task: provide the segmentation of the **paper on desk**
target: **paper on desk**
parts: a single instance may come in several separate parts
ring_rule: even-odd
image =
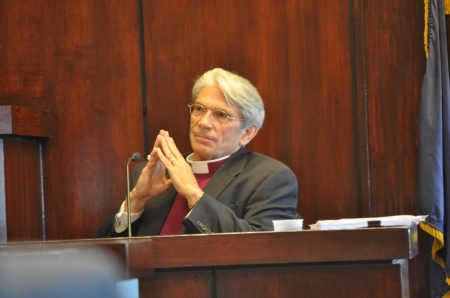
[[[395,216],[378,217],[366,218],[356,218],[333,220],[319,220],[316,224],[310,225],[312,230],[326,230],[349,229],[358,228],[388,226],[408,226],[412,224],[416,224],[420,222],[420,221],[424,221],[427,215],[414,216],[410,215],[399,215]]]

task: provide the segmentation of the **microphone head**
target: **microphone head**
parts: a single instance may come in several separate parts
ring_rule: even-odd
[[[135,154],[134,152],[131,158],[132,161],[135,162],[141,159],[141,154],[139,152],[135,152]]]

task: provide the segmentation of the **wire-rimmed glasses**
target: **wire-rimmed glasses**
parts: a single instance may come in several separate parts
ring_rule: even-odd
[[[242,121],[246,119],[240,119],[235,117],[231,117],[228,113],[222,110],[210,110],[206,109],[203,105],[196,103],[190,103],[192,104],[188,104],[189,110],[190,108],[190,113],[193,118],[200,118],[207,114],[208,110],[209,111],[211,112],[210,117],[211,117],[218,122],[224,124],[228,122],[230,120],[235,120]]]

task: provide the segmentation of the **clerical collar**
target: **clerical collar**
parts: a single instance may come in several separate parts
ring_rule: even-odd
[[[188,156],[187,156],[186,160],[191,166],[194,174],[207,174],[211,172],[215,172],[230,156],[230,155],[225,156],[217,159],[205,161],[194,161],[193,158],[194,153],[192,153]]]

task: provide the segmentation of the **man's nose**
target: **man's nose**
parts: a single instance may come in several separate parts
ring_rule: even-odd
[[[214,120],[213,115],[211,111],[206,111],[205,115],[203,115],[203,116],[200,120],[200,122],[204,125],[211,125]]]

